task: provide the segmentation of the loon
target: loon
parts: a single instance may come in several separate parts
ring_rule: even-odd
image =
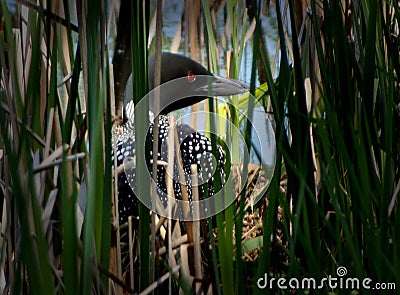
[[[159,107],[158,138],[158,157],[159,163],[166,163],[168,159],[167,145],[168,141],[168,131],[170,127],[169,119],[166,115],[171,112],[190,106],[209,97],[208,91],[211,90],[213,96],[226,96],[248,92],[247,85],[230,79],[217,76],[211,73],[199,63],[182,55],[164,52],[161,56],[161,86],[178,78],[186,78],[187,83],[183,89],[174,89],[179,95],[160,93]],[[200,198],[213,195],[214,191],[214,173],[220,173],[223,182],[225,174],[224,169],[226,159],[223,147],[219,144],[213,151],[211,140],[186,124],[177,124],[176,129],[180,144],[180,154],[185,175],[185,180],[180,180],[177,171],[178,159],[174,158],[174,192],[175,198],[180,199],[182,194],[180,182],[186,183],[190,202],[192,198],[191,179],[191,165],[196,163],[200,182],[199,190]],[[113,134],[116,147],[116,158],[117,166],[123,165],[125,157],[135,155],[134,118],[133,113],[134,107],[132,101],[125,104],[127,122]],[[130,184],[135,184],[136,172],[134,168],[132,174],[120,173],[118,177],[118,197],[119,219],[120,224],[125,223],[129,216],[138,216],[138,200]],[[157,164],[157,190],[160,196],[167,194],[166,177],[166,167],[162,164]],[[149,58],[149,85],[150,91],[154,83],[154,70],[155,56]],[[153,142],[153,135],[154,123],[151,123],[146,140]],[[146,159],[152,159],[152,150],[146,150]],[[165,207],[167,200],[161,198],[161,202]],[[199,93],[194,96],[187,95],[187,93]],[[206,76],[210,79],[196,79]],[[149,105],[151,111],[153,106]],[[181,96],[180,92],[185,92]]]

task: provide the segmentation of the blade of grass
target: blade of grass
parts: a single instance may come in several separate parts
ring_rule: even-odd
[[[89,138],[89,171],[87,201],[84,224],[83,239],[81,290],[82,295],[91,293],[94,271],[94,264],[98,260],[101,253],[101,223],[104,194],[104,175],[103,132],[105,92],[103,81],[102,57],[99,52],[98,48],[103,46],[103,41],[99,29],[101,14],[101,9],[97,2],[93,1],[88,1],[87,11],[82,12],[88,17],[83,21],[86,21],[87,56],[88,65],[87,70],[87,115]]]
[[[149,10],[149,2],[137,2],[132,4],[132,36],[131,40],[132,44],[132,81],[135,106],[147,92],[148,85],[147,76],[147,42],[148,32]],[[139,252],[140,254],[139,289],[144,290],[150,283],[150,245],[149,241],[150,235],[150,218],[149,209],[139,201]],[[135,112],[135,146],[137,155],[145,155],[145,146],[148,122],[149,118],[148,113],[148,104],[143,112]],[[150,181],[147,177],[147,173],[137,173],[137,186],[139,196],[150,196]],[[137,157],[136,163],[137,167],[137,171],[144,171],[148,167],[143,157]]]

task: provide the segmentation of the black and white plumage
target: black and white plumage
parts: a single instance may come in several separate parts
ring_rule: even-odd
[[[186,124],[179,124],[176,126],[180,144],[180,152],[183,169],[185,173],[185,182],[187,186],[190,202],[192,197],[191,180],[191,164],[196,164],[198,169],[199,183],[202,183],[199,188],[200,198],[205,197],[205,191],[211,196],[214,192],[213,182],[216,172],[224,179],[224,167],[226,160],[222,147],[217,144],[217,149],[213,153],[211,141],[208,137],[201,134]],[[135,183],[135,179],[127,180],[127,175],[123,171],[118,178],[118,196],[119,218],[120,223],[125,223],[130,215],[137,216],[138,201],[130,185]],[[129,120],[113,135],[116,137],[117,165],[122,165],[125,157],[135,155],[134,128],[133,120]],[[164,116],[160,116],[159,127],[159,145],[158,160],[168,163],[168,153],[167,149],[169,122],[168,117]],[[166,176],[166,167],[163,165],[157,165],[157,190],[167,195]],[[175,157],[174,162],[174,192],[175,198],[180,199],[182,194],[177,165],[179,160]],[[153,123],[148,134],[148,138],[152,143],[153,137]],[[152,153],[150,149],[146,153],[146,159],[152,158]],[[161,199],[162,204],[166,207],[166,199]],[[132,175],[134,176],[136,172],[134,168]]]
[[[169,123],[167,117],[163,116],[170,112],[192,105],[209,97],[210,93],[214,96],[225,96],[247,92],[247,85],[230,79],[214,75],[200,64],[185,56],[163,52],[161,56],[161,84],[180,79],[179,87],[165,88],[161,92],[158,103],[160,108],[159,135],[158,160],[168,162],[167,149]],[[188,188],[189,200],[191,196],[190,164],[197,164],[200,185],[199,189],[200,199],[207,192],[210,197],[213,193],[213,182],[215,173],[219,173],[223,184],[225,175],[224,171],[225,157],[223,150],[220,145],[213,151],[211,140],[187,125],[178,124],[177,129],[180,145],[180,154],[185,174],[185,182]],[[133,103],[127,103],[126,108],[128,121],[114,134],[116,143],[117,165],[122,165],[125,156],[135,156]],[[121,173],[118,178],[118,190],[120,223],[124,223],[129,215],[137,216],[137,200],[129,184],[125,173]],[[157,165],[157,185],[159,192],[167,193],[165,180],[166,170],[165,166]],[[149,62],[149,88],[152,89],[154,82],[155,57],[150,57]],[[174,181],[174,192],[177,199],[181,197],[181,189],[178,181]],[[151,124],[148,136],[152,143],[153,132]],[[152,158],[151,151],[147,150],[145,156],[147,160]],[[152,103],[157,105],[156,101],[149,100],[150,108],[153,109]],[[174,159],[174,171],[177,171],[177,159]],[[135,178],[135,168],[131,176]],[[178,175],[174,175],[174,179],[179,180]],[[137,183],[132,178],[129,183]],[[161,200],[164,205],[166,200]]]

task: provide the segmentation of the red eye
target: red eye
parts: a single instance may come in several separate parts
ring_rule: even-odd
[[[193,83],[196,79],[196,75],[191,71],[189,71],[187,75],[187,79],[189,83]]]

